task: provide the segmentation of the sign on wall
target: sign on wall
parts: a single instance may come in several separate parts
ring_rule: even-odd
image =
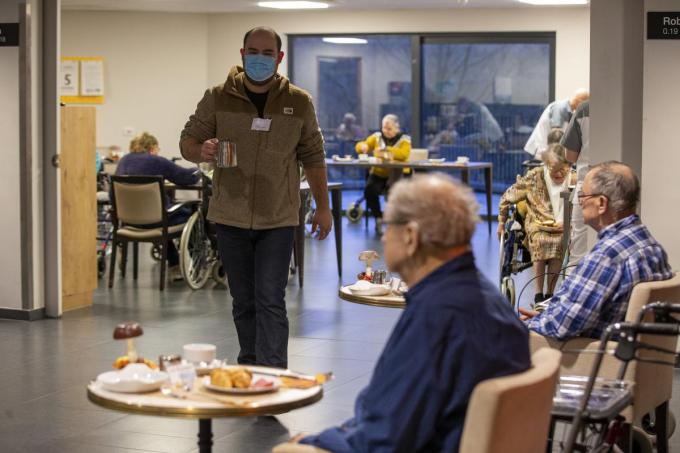
[[[647,14],[647,39],[680,39],[680,12],[655,12],[649,11]]]
[[[19,45],[19,23],[0,23],[0,47],[15,47]]]
[[[102,104],[104,101],[104,84],[103,57],[62,57],[60,72],[60,101],[66,104]]]

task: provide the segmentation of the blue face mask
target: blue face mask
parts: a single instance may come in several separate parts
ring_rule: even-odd
[[[274,57],[257,54],[249,54],[244,57],[245,71],[248,77],[254,81],[259,82],[263,82],[271,78],[274,74],[276,67],[276,60]]]

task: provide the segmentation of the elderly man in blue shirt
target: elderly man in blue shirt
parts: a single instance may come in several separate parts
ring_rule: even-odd
[[[610,161],[595,166],[586,174],[581,191],[577,193],[578,201],[581,206],[585,223],[598,232],[598,241],[593,248],[577,265],[574,271],[565,280],[560,288],[546,304],[546,309],[541,313],[520,308],[529,329],[547,337],[563,340],[579,336],[599,338],[608,325],[624,320],[631,292],[636,283],[669,279],[673,275],[664,250],[641,222],[639,216],[635,214],[640,192],[639,181],[632,169],[623,163]]]
[[[497,288],[483,276],[476,266],[470,243],[478,217],[478,207],[471,190],[443,174],[433,174],[400,181],[391,191],[384,218],[385,232],[382,238],[385,262],[391,271],[399,273],[410,289],[406,295],[406,306],[378,361],[369,385],[360,393],[355,404],[355,416],[341,426],[330,428],[318,434],[292,440],[338,453],[353,452],[457,452],[460,442],[468,401],[475,386],[483,380],[525,371],[530,365],[527,329],[517,318]]]

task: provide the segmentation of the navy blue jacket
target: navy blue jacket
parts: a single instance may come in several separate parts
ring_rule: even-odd
[[[145,152],[140,153],[130,153],[121,158],[117,166],[116,175],[129,175],[150,176],[159,175],[172,182],[178,185],[191,185],[197,183],[200,177],[195,168],[185,168],[177,165],[171,161],[165,158]]]
[[[406,297],[407,304],[380,357],[369,385],[359,395],[355,405],[355,416],[340,427],[330,428],[317,435],[304,438],[301,443],[314,445],[336,453],[355,452],[458,452],[468,401],[476,384],[484,380],[525,371],[530,365],[528,331],[518,319],[499,291],[477,270],[472,253],[466,253],[441,266],[410,289]]]

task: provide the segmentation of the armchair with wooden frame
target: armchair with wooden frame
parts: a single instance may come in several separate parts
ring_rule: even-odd
[[[181,236],[185,223],[174,225],[169,224],[169,215],[190,202],[180,203],[167,209],[165,204],[166,196],[163,176],[111,176],[111,196],[113,231],[111,255],[109,274],[109,289],[113,284],[118,245],[122,246],[122,276],[125,277],[125,273],[127,257],[127,246],[129,242],[133,242],[133,278],[137,280],[138,272],[138,246],[140,242],[153,243],[161,251],[160,270],[160,290],[164,289],[165,281],[168,241]]]

